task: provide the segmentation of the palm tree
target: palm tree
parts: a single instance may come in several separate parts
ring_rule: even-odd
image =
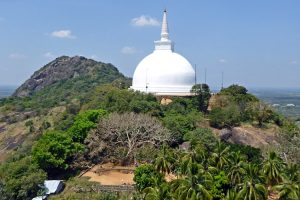
[[[239,153],[241,152],[233,152],[230,156],[230,160],[231,166],[229,170],[228,176],[231,182],[232,187],[233,186],[241,183],[242,182],[242,178],[245,173],[244,167],[245,163],[245,158]]]
[[[285,179],[289,180],[295,183],[300,183],[300,179],[299,168],[297,164],[291,163],[286,167],[285,172]]]
[[[226,146],[219,140],[216,146],[215,152],[213,154],[212,152],[213,163],[217,168],[221,169],[225,166],[224,165],[228,164],[228,158],[229,150],[230,150],[229,146]]]
[[[198,153],[194,150],[193,150],[189,152],[184,155],[181,159],[181,174],[185,175],[189,174],[191,169],[191,165],[198,163],[199,159],[199,157]],[[198,167],[201,166],[200,164]],[[203,168],[202,166],[201,168]]]
[[[273,152],[269,152],[268,155],[267,159],[264,161],[263,166],[263,172],[267,180],[267,183],[273,186],[273,185],[277,184],[283,180],[283,173],[282,173],[284,166],[285,168],[285,164],[283,161],[280,157],[278,157],[276,153],[272,151]]]
[[[299,169],[297,165],[298,164],[290,163],[284,170],[285,173],[283,178],[284,178],[283,182],[279,183],[279,184],[274,186],[272,189],[278,192],[279,199],[282,200],[288,200],[299,199],[300,197],[300,189],[299,184],[300,182]]]
[[[206,173],[203,169],[200,169],[198,164],[194,163],[189,166],[192,169],[188,170],[189,174],[183,179],[176,180],[172,185],[174,193],[173,197],[174,199],[185,200],[211,200],[212,196],[207,189],[207,186],[211,184],[211,179],[210,175]]]
[[[169,155],[170,153],[167,148],[166,145],[163,145],[161,153],[159,154],[155,161],[156,170],[164,174],[169,174],[171,171],[171,164],[170,159],[171,161],[171,156]]]
[[[273,189],[279,192],[278,195],[280,200],[296,200],[300,199],[299,189],[299,185],[294,182],[290,181],[285,181],[287,182],[282,182],[282,183],[273,187]]]
[[[236,200],[236,198],[237,194],[236,194],[235,190],[228,190],[225,198],[223,199],[226,200]]]
[[[145,194],[145,200],[171,200],[171,196],[170,194],[169,187],[168,183],[157,184],[158,182],[157,180],[155,186],[151,187],[148,187],[143,190],[143,191]]]
[[[239,186],[241,186],[236,198],[238,200],[242,199],[243,200],[262,200],[267,199],[267,194],[268,196],[267,190],[263,184],[261,183],[263,182],[260,176],[259,175],[259,169],[257,165],[249,164],[247,165],[245,165],[245,170],[246,174],[244,178],[244,183]]]

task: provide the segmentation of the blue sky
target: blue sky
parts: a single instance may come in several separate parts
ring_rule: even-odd
[[[163,9],[167,7],[170,33],[170,37],[175,43],[175,51],[183,55],[193,64],[197,65],[198,78],[199,82],[204,82],[204,69],[207,68],[207,83],[213,87],[219,87],[221,83],[221,75],[223,70],[225,85],[236,83],[251,87],[300,87],[300,0],[253,0],[249,1],[233,0],[195,0],[183,1],[175,0],[163,1],[154,0],[150,1],[132,0],[16,0],[0,0],[0,85],[18,85],[25,81],[32,73],[56,57],[63,55],[82,55],[100,61],[112,63],[123,73],[128,76],[132,76],[136,66],[142,58],[153,51],[154,46],[153,41],[160,39],[160,25]]]

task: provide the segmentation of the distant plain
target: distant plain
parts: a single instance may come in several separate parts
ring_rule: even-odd
[[[262,100],[271,105],[277,105],[274,108],[284,115],[298,121],[300,121],[300,88],[289,88],[283,89],[267,88],[261,89],[263,88],[257,89],[258,88],[254,89],[249,89],[250,92]],[[10,96],[14,91],[17,87],[18,86],[0,86],[0,98],[2,98]],[[295,106],[288,106],[286,105],[291,104]]]

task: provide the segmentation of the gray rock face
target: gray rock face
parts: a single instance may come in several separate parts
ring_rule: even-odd
[[[15,91],[12,96],[19,97],[24,97],[29,96],[38,91],[41,90],[47,86],[57,82],[58,81],[74,78],[79,76],[83,74],[88,74],[93,73],[94,66],[97,65],[101,66],[104,63],[96,62],[96,61],[79,56],[71,57],[65,56],[61,56],[56,59],[43,67],[39,70],[34,73],[30,78]]]
[[[226,141],[230,139],[231,138],[233,134],[231,129],[225,128],[223,129],[222,129],[220,133],[220,137],[222,140],[226,140]]]

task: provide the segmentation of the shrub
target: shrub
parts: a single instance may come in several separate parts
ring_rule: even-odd
[[[204,147],[205,147],[206,151],[212,151],[217,142],[217,140],[215,136],[213,134],[211,129],[207,128],[198,128],[192,131],[191,131],[184,135],[184,139],[185,141],[189,141],[191,142],[191,146],[194,147],[199,144]]]
[[[210,125],[213,127],[218,128],[231,127],[240,125],[241,117],[238,107],[234,105],[231,105],[224,108],[214,108],[211,112],[209,116],[210,121]]]

